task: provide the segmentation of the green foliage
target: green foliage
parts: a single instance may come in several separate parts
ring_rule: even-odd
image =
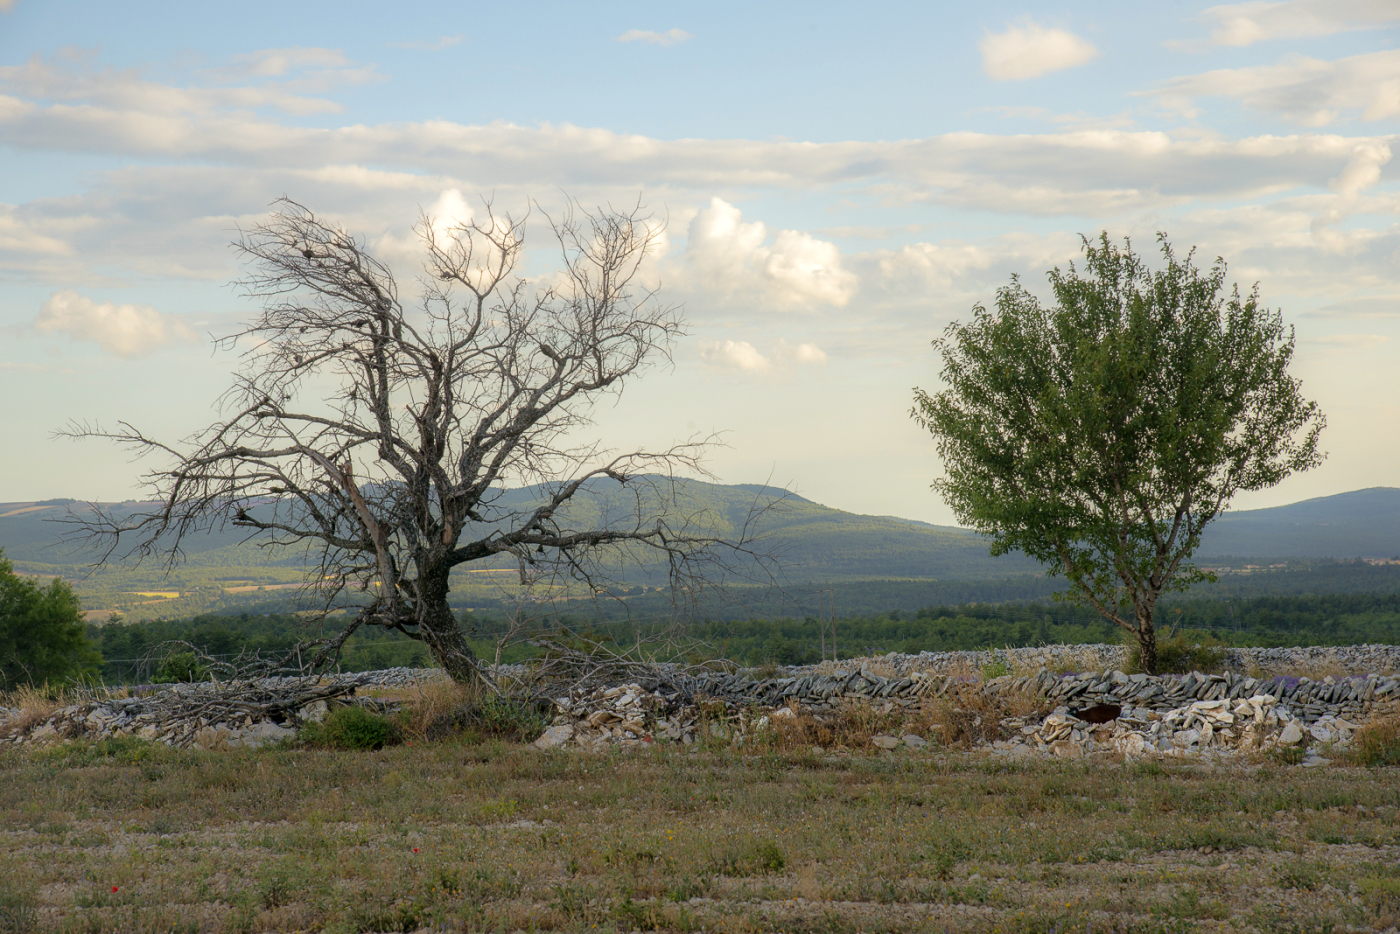
[[[1217,673],[1223,670],[1224,654],[1227,644],[1209,633],[1196,630],[1179,630],[1164,626],[1157,634],[1157,673],[1165,674],[1170,673],[1181,674],[1197,671],[1205,673]],[[1129,673],[1137,673],[1142,671],[1141,649],[1136,640],[1131,640],[1129,648]]]
[[[333,749],[348,750],[378,750],[387,745],[395,745],[401,740],[401,733],[398,727],[388,719],[358,706],[347,706],[333,709],[320,724],[312,723],[303,727],[301,735],[304,742],[310,745]]]
[[[539,737],[547,727],[547,723],[539,708],[527,700],[508,697],[493,696],[486,699],[462,705],[435,718],[427,724],[426,733],[429,739],[443,739],[454,735],[476,742],[489,738],[494,738],[522,742],[530,742]]]
[[[991,536],[993,554],[1023,551],[1069,581],[1068,597],[1115,616],[1120,625],[1138,634],[1148,668],[1153,668],[1151,612],[1158,595],[1208,577],[1189,563],[1205,527],[1238,491],[1263,489],[1321,461],[1316,442],[1324,421],[1315,403],[1302,399],[1299,382],[1288,373],[1295,340],[1278,313],[1260,306],[1257,294],[1226,293],[1223,261],[1204,274],[1188,258],[1179,262],[1164,236],[1159,237],[1166,269],[1155,273],[1126,245],[1120,250],[1103,234],[1097,245],[1085,239],[1085,269],[1052,270],[1048,276],[1056,305],[1047,309],[1016,279],[998,292],[995,313],[977,305],[972,323],[953,323],[935,344],[942,354],[945,390],[934,395],[917,390],[913,415],[936,439],[946,473],[935,485],[963,523]]]
[[[208,676],[208,670],[199,661],[193,652],[185,651],[173,653],[163,660],[156,675],[152,679],[153,683],[188,683],[204,681]]]
[[[87,680],[97,676],[102,657],[87,639],[78,599],[66,581],[56,578],[43,588],[36,581],[15,575],[12,564],[0,550],[0,690],[7,690],[22,684],[37,684]]]

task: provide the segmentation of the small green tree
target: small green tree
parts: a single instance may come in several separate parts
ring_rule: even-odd
[[[1295,338],[1278,313],[1260,306],[1257,286],[1246,297],[1225,288],[1226,265],[1219,259],[1208,273],[1176,257],[1165,235],[1158,235],[1166,268],[1154,273],[1126,242],[1120,250],[1103,234],[1097,243],[1084,239],[1085,269],[1052,270],[1048,275],[1056,306],[1046,309],[1016,278],[998,292],[995,312],[976,305],[971,323],[952,323],[934,346],[942,353],[944,390],[932,394],[916,388],[912,416],[934,436],[947,473],[934,484],[962,522],[991,536],[993,555],[1020,549],[1068,580],[1068,591],[1057,596],[1086,604],[1137,639],[1144,671],[1158,671],[1154,614],[1159,595],[1211,577],[1188,562],[1206,527],[1238,491],[1264,489],[1319,463],[1318,438],[1325,421],[1315,402],[1303,400],[1299,381],[1288,374]]]
[[[23,683],[59,682],[97,676],[100,670],[101,656],[87,638],[78,598],[64,579],[55,579],[46,587],[41,587],[36,580],[15,575],[12,564],[0,553],[0,689],[9,690]]]

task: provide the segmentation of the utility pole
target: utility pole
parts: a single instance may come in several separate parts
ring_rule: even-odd
[[[837,659],[836,634],[834,620],[834,599],[835,589],[831,588],[817,591],[819,619],[819,629],[821,640],[821,661],[826,662],[826,634],[829,625],[831,634],[831,660],[835,663]]]

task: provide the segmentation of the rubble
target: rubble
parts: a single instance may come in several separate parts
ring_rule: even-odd
[[[357,681],[308,677],[176,684],[126,697],[101,697],[59,709],[28,730],[5,729],[5,721],[0,719],[0,743],[20,744],[82,738],[98,740],[125,735],[179,747],[199,746],[208,747],[259,746],[295,737],[298,724],[324,719],[330,700],[347,698],[355,692]]]

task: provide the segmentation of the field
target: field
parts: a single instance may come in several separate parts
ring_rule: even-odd
[[[1304,768],[1263,761],[1244,765],[1009,762],[973,752],[879,753],[644,747],[597,756],[492,742],[407,745],[360,753],[284,748],[227,752],[175,751],[144,746],[62,746],[0,755],[0,930],[119,931],[458,930],[673,931],[1201,931],[1317,932],[1380,929],[1400,923],[1400,769]]]

